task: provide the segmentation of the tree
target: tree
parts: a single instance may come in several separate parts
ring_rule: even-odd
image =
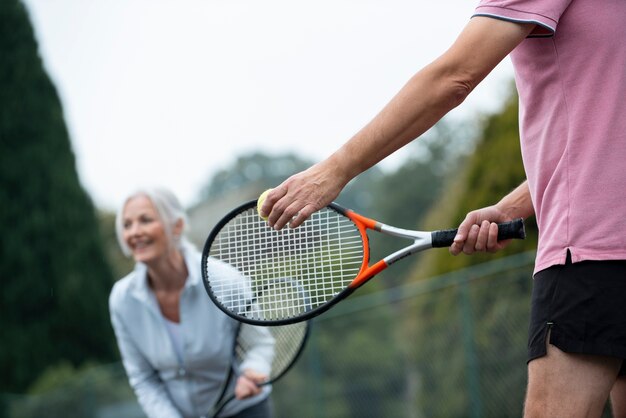
[[[432,208],[424,223],[430,228],[452,227],[458,225],[469,211],[497,203],[505,195],[524,181],[525,174],[520,152],[518,121],[518,97],[513,87],[509,97],[501,112],[488,116],[485,120],[476,146],[476,150],[461,168],[447,181],[446,190]],[[495,254],[477,254],[470,257],[463,256],[451,257],[447,251],[436,251],[425,254],[420,259],[420,267],[413,272],[418,276],[427,277],[464,268],[500,257],[535,249],[537,241],[537,228],[533,217],[526,220],[527,239],[520,241],[515,241],[505,249]]]
[[[378,181],[374,182],[366,178],[358,178],[358,184],[363,184],[363,189],[369,191],[372,197],[370,207],[366,213],[370,217],[400,228],[425,230],[424,218],[428,216],[434,204],[438,202],[449,177],[455,173],[455,168],[459,166],[459,162],[467,158],[466,154],[473,143],[468,122],[453,122],[443,121],[438,124],[422,138],[409,145],[411,156],[395,170],[378,177]],[[372,259],[377,260],[409,244],[409,242],[370,233],[372,241]],[[385,284],[393,286],[404,282],[411,271],[412,263],[403,262],[395,264],[393,269],[382,272],[379,279]],[[436,228],[448,227],[440,225]]]
[[[471,416],[470,408],[476,413],[473,392],[482,394],[483,416],[503,416],[520,415],[526,377],[524,367],[527,323],[532,266],[512,267],[508,270],[491,276],[467,276],[466,280],[481,278],[476,281],[442,289],[416,301],[411,312],[405,319],[405,331],[412,341],[429,341],[429,344],[416,344],[410,355],[413,362],[419,366],[420,377],[427,382],[419,395],[418,404],[426,416]],[[428,229],[457,226],[468,211],[496,203],[500,198],[520,184],[525,178],[520,152],[518,128],[518,97],[513,91],[502,111],[486,118],[474,153],[449,181],[439,200],[434,204],[425,222]],[[410,280],[416,281],[426,277],[435,277],[448,272],[457,271],[498,258],[536,249],[537,233],[534,217],[526,220],[527,240],[512,242],[506,249],[494,254],[481,254],[453,257],[445,250],[435,250],[424,253],[413,263]],[[446,399],[444,410],[441,399]],[[467,383],[473,379],[473,388]],[[445,352],[445,356],[435,354]]]
[[[133,258],[125,255],[120,248],[115,229],[115,222],[116,214],[111,212],[104,211],[100,211],[98,215],[102,245],[107,259],[113,273],[115,280],[119,279],[127,275],[133,270],[135,263]]]
[[[0,244],[0,328],[3,334],[0,349],[0,392],[22,392],[47,368],[63,360],[79,365],[87,360],[110,361],[116,357],[115,344],[108,317],[107,299],[112,281],[111,271],[105,259],[99,238],[98,223],[92,202],[79,183],[59,96],[43,68],[25,6],[16,0],[8,0],[0,2],[0,125],[0,222],[2,233]]]
[[[245,188],[252,184],[257,189],[261,191],[279,184],[292,174],[308,167],[312,163],[293,154],[272,156],[259,152],[253,152],[241,156],[231,165],[220,170],[212,176],[201,192],[200,200],[208,200],[218,198]]]

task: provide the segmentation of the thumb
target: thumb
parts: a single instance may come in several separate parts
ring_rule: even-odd
[[[471,228],[475,223],[473,217],[470,217],[469,213],[459,226],[456,234],[453,240],[456,243],[463,243],[467,239],[469,232]]]
[[[252,381],[257,384],[260,384],[266,381],[268,377],[267,376],[266,374],[258,372],[254,370],[248,369],[247,369],[243,372],[244,376]]]

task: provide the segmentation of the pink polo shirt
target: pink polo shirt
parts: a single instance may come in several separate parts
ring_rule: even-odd
[[[485,16],[517,22],[532,22],[537,24],[536,30],[511,53],[520,100],[520,135],[522,155],[539,227],[539,241],[535,272],[556,264],[565,264],[567,248],[571,251],[573,261],[626,259],[626,0],[481,0],[473,16]]]

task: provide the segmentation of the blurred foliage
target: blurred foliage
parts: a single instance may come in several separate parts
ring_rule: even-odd
[[[0,243],[0,278],[2,285],[0,296],[0,328],[2,332],[2,343],[0,347],[0,392],[19,392],[24,390],[49,366],[63,360],[78,366],[88,360],[109,362],[117,356],[108,314],[107,300],[112,274],[103,254],[95,211],[90,199],[80,185],[58,94],[43,68],[25,8],[18,0],[3,0],[0,4],[0,110],[0,223],[3,234]]]
[[[525,255],[514,269],[502,262],[497,266],[455,272],[453,277],[444,278],[445,286],[437,278],[419,283],[408,283],[388,292],[362,296],[355,295],[325,314],[314,319],[312,337],[301,361],[275,388],[274,397],[282,416],[342,418],[347,417],[452,417],[510,417],[521,416],[525,379],[525,344],[529,269],[532,269],[532,258]],[[495,287],[503,292],[490,292],[514,303],[499,305],[499,310],[491,310],[493,299],[481,304],[483,293]],[[418,318],[419,333],[410,333],[403,329],[403,318]],[[422,314],[419,308],[424,304],[432,308]],[[485,310],[491,313],[482,320],[478,320]]]
[[[292,174],[308,168],[312,163],[293,154],[271,156],[258,152],[252,152],[238,157],[233,164],[219,170],[211,177],[200,193],[200,201],[206,201],[218,198],[237,191],[252,184],[260,191],[275,186]]]
[[[524,253],[415,283],[408,283],[389,292],[349,298],[329,312],[314,319],[310,338],[301,358],[287,374],[274,384],[272,395],[277,417],[320,418],[357,417],[361,418],[484,417],[518,417],[522,415],[525,379],[525,346],[532,254]],[[77,418],[139,418],[143,416],[126,380],[121,365],[77,369],[61,364],[40,378],[28,396],[13,397],[10,401],[12,416],[17,418],[71,416]],[[425,302],[433,308],[419,318],[420,338],[403,330],[401,318],[413,316]],[[608,406],[602,417],[611,417]]]
[[[526,335],[530,288],[530,268],[520,270],[505,271],[490,279],[487,287],[482,276],[478,282],[443,289],[415,301],[411,309],[412,315],[407,318],[406,332],[411,340],[427,342],[423,344],[415,344],[410,351],[411,361],[417,365],[421,379],[426,382],[419,394],[417,403],[426,416],[491,416],[495,417],[520,416],[525,392],[526,375],[525,360]],[[441,399],[446,399],[445,411],[442,415]],[[481,414],[467,413],[478,410]],[[476,279],[468,276],[467,280]]]
[[[48,369],[34,384],[29,391],[29,396],[16,399],[11,403],[10,414],[11,418],[65,418],[69,416],[76,417],[93,417],[95,406],[120,404],[132,399],[134,395],[125,378],[123,370],[117,365],[102,367],[96,367],[92,364],[86,364],[77,369],[67,362],[62,362],[57,365]]]
[[[106,304],[112,282],[132,270],[133,262],[122,255],[115,237],[113,213],[97,213],[79,183],[57,93],[43,70],[24,7],[16,0],[0,2],[0,107],[0,182],[0,219],[4,232],[0,247],[0,278],[3,284],[0,309],[3,342],[0,353],[3,392],[23,392],[29,386],[31,397],[11,402],[11,412],[14,417],[49,416],[91,416],[88,405],[120,402],[133,396],[120,369],[90,368],[90,363],[118,359]],[[521,409],[525,380],[524,353],[531,266],[501,271],[487,283],[467,284],[477,277],[457,281],[457,285],[432,291],[427,296],[400,302],[391,299],[374,310],[365,310],[354,316],[321,321],[302,361],[308,368],[305,373],[289,372],[289,387],[274,392],[286,416],[362,417],[397,416],[467,416],[467,410],[477,408],[476,398],[493,392],[492,400],[482,405],[484,416],[511,416],[511,405]],[[398,168],[386,170],[375,166],[350,182],[336,202],[390,225],[413,229],[437,229],[457,226],[468,211],[494,203],[524,180],[518,140],[517,96],[513,93],[501,112],[485,118],[477,134],[468,123],[441,123],[408,147],[409,155]],[[200,194],[202,202],[219,201],[251,185],[258,190],[273,187],[291,175],[310,166],[312,162],[293,154],[271,155],[255,152],[243,155],[209,179]],[[431,251],[398,263],[358,291],[356,297],[418,283],[424,279],[536,248],[537,231],[533,219],[527,220],[528,239],[514,243],[498,254],[451,257],[445,249]],[[378,259],[405,244],[372,235],[372,259]],[[303,406],[302,393],[323,401]]]
[[[414,303],[411,314],[404,318],[404,331],[413,341],[428,341],[428,344],[416,344],[410,352],[411,361],[421,366],[419,372],[423,380],[436,383],[424,387],[419,396],[419,404],[425,416],[468,416],[467,410],[479,411],[475,416],[519,416],[522,411],[516,408],[511,414],[511,405],[522,405],[526,381],[525,353],[532,268],[526,266],[522,271],[514,269],[500,273],[490,280],[490,285],[465,285],[455,288],[446,288],[427,298],[421,298]],[[486,118],[476,143],[476,150],[454,174],[447,178],[445,190],[431,208],[424,222],[424,229],[437,229],[457,226],[469,211],[495,203],[525,180],[518,135],[518,101],[516,93],[513,89],[502,111]],[[499,253],[451,256],[446,249],[424,252],[412,263],[411,272],[405,280],[416,281],[466,269],[496,259],[535,250],[537,241],[536,225],[533,217],[526,220],[527,238],[522,241],[516,240]],[[441,399],[447,399],[445,413],[441,412]],[[489,400],[488,405],[476,404],[482,397]],[[465,278],[469,282],[477,277],[471,275]],[[444,351],[446,356],[436,355]]]
[[[525,180],[525,174],[521,157],[518,124],[518,98],[516,92],[512,86],[510,95],[501,112],[486,117],[476,143],[476,149],[461,168],[446,179],[445,191],[432,207],[423,224],[424,229],[444,229],[458,226],[469,211],[496,203]],[[414,263],[413,277],[428,277],[446,272],[460,269],[500,257],[536,249],[538,233],[535,220],[533,216],[525,221],[527,236],[526,240],[515,240],[503,250],[495,254],[487,253],[475,254],[471,256],[460,255],[452,258],[447,251],[434,251],[425,253],[419,257],[419,263]]]
[[[473,145],[473,131],[468,122],[457,122],[441,121],[422,138],[408,145],[408,149],[411,156],[399,166],[396,170],[386,173],[374,182],[364,179],[354,183],[373,195],[371,206],[362,214],[396,227],[424,230],[424,219],[440,199],[441,194],[446,190],[447,179],[456,173],[457,167],[467,159],[467,153],[471,152]],[[371,232],[371,259],[375,261],[411,243]],[[386,286],[391,286],[406,282],[412,267],[411,259],[395,264],[393,268],[382,272],[377,279]]]
[[[100,211],[98,215],[100,232],[103,246],[106,257],[113,271],[113,281],[117,280],[125,276],[133,270],[135,264],[133,259],[124,255],[118,243],[115,228],[115,219],[116,215],[113,213]]]

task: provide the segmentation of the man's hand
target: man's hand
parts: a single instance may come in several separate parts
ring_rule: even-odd
[[[500,210],[495,205],[469,212],[459,227],[458,232],[454,239],[454,243],[450,246],[449,250],[452,255],[457,255],[462,252],[466,254],[472,254],[475,252],[495,252],[507,246],[510,240],[507,240],[498,242],[497,238],[498,234],[498,228],[497,223],[505,222],[513,219]]]
[[[292,228],[296,228],[317,211],[331,203],[338,195],[349,179],[328,160],[327,160],[292,176],[276,187],[267,195],[259,213],[268,217],[267,221],[270,226],[278,230],[287,225]]]

